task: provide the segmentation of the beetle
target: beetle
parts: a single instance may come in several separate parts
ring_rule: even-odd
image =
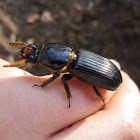
[[[104,99],[97,89],[96,87],[102,88],[104,89],[113,91],[117,89],[122,82],[122,78],[121,74],[119,70],[114,63],[113,63],[108,59],[92,52],[80,49],[73,49],[67,46],[53,43],[49,43],[41,45],[37,44],[30,44],[26,45],[25,43],[21,42],[16,42],[12,43],[8,43],[12,46],[17,47],[22,47],[19,54],[22,59],[18,61],[12,63],[8,65],[4,65],[4,67],[20,67],[24,65],[29,62],[29,63],[34,64],[40,64],[46,67],[50,70],[53,75],[51,78],[46,81],[45,81],[40,85],[35,84],[32,86],[38,86],[43,88],[54,80],[63,72],[69,72],[68,74],[64,74],[62,77],[62,82],[64,86],[67,96],[69,103],[69,108],[70,106],[70,102],[71,94],[68,86],[66,82],[74,77],[74,76],[80,80],[89,84],[92,85],[95,92],[102,100],[105,106],[105,104]]]

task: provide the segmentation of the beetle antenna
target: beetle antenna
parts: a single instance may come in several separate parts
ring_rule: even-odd
[[[23,42],[10,42],[9,44],[14,47],[27,47],[27,45]]]
[[[26,59],[23,59],[9,64],[7,65],[3,65],[3,67],[20,67],[24,65],[28,62]]]

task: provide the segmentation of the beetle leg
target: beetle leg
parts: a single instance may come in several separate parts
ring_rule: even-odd
[[[53,77],[52,77],[46,81],[43,82],[42,85],[33,84],[35,85],[32,86],[38,86],[43,88],[48,84],[50,83],[58,77],[59,77],[60,73],[59,72],[55,72],[53,75]]]
[[[93,86],[94,89],[97,95],[97,96],[101,98],[104,104],[105,107],[105,105],[104,98],[102,96],[100,92],[99,94],[99,92],[95,86]]]
[[[64,74],[62,78],[62,80],[65,90],[67,94],[67,97],[69,102],[69,106],[67,107],[70,107],[70,102],[71,94],[68,86],[66,82],[66,81],[70,80],[73,76],[70,74]]]

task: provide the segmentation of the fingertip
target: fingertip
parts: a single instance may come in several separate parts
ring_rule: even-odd
[[[136,84],[126,72],[122,71],[123,83],[122,84],[128,89],[132,89],[130,90],[135,91],[135,89],[138,93],[139,91],[139,89],[137,85]]]
[[[139,90],[135,82],[131,79],[129,75],[123,71],[122,70],[122,75],[123,81],[121,85],[119,86],[114,95],[111,99],[107,107],[108,109],[111,108],[116,109],[114,108],[118,109],[117,108],[121,110],[125,110],[126,112],[129,111],[131,112],[131,109],[134,109],[136,105],[137,105],[139,101],[140,103],[140,97]]]

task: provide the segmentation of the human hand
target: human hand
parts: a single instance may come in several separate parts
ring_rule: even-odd
[[[124,139],[140,139],[140,98],[139,91],[136,85],[126,73],[122,72],[123,82],[120,86],[116,91],[108,91],[103,89],[99,89],[99,91],[105,99],[106,106],[102,110],[98,111],[103,105],[102,101],[95,93],[91,85],[78,80],[79,79],[74,78],[68,82],[69,87],[72,95],[71,102],[71,107],[67,108],[68,104],[67,97],[63,85],[61,81],[61,76],[57,79],[45,87],[46,88],[33,87],[32,88],[33,84],[40,84],[44,81],[48,79],[51,75],[48,76],[38,77],[32,75],[27,72],[17,68],[3,68],[2,66],[8,62],[0,60],[0,122],[0,139],[5,140],[47,140],[45,139],[52,140],[60,139],[77,140],[88,140],[92,139],[96,140],[103,140],[105,139],[110,140],[115,139],[119,140]],[[115,62],[115,63],[119,68],[119,64]]]

